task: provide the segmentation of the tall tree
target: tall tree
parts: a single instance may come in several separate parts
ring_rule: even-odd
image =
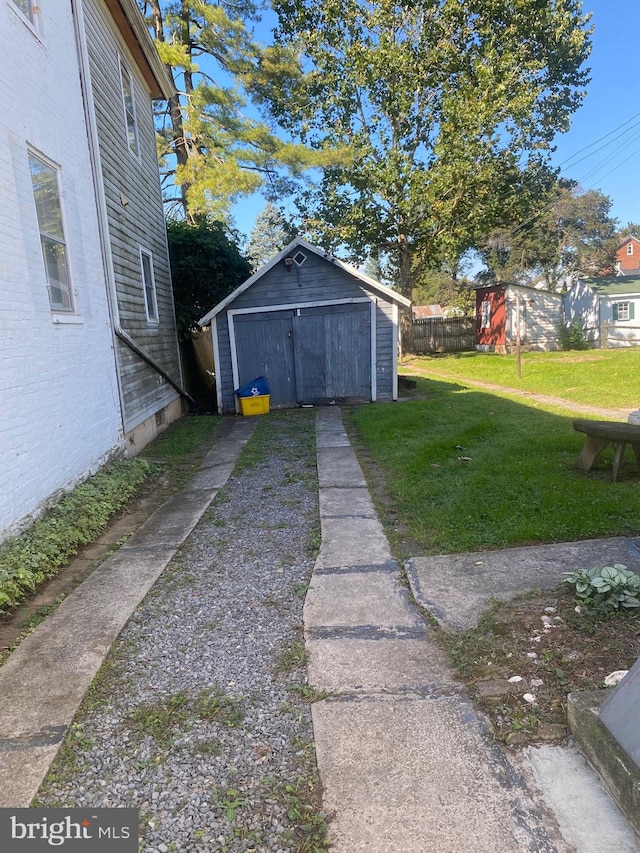
[[[582,100],[588,76],[582,67],[590,51],[588,16],[582,16],[580,0],[396,0],[325,0],[272,0],[279,18],[278,39],[299,51],[299,73],[262,85],[261,92],[282,124],[309,144],[344,146],[341,162],[325,168],[319,186],[303,199],[311,228],[333,246],[348,245],[355,261],[376,250],[395,253],[400,292],[410,297],[413,256],[420,255],[425,264],[444,255],[458,255],[498,224],[516,220],[550,178],[547,155],[556,132],[568,129],[570,117]]]
[[[256,269],[261,266],[281,251],[297,235],[297,229],[291,221],[285,217],[282,211],[273,204],[269,202],[257,217],[247,245],[247,254]]]
[[[616,220],[610,216],[612,202],[609,197],[596,190],[583,191],[574,181],[560,180],[548,195],[546,202],[538,214],[511,228],[498,230],[491,235],[479,252],[486,265],[489,279],[525,281],[542,278],[550,289],[556,290],[565,278],[578,274],[596,276],[612,270],[618,241]]]
[[[266,123],[249,117],[245,110],[251,82],[257,73],[264,82],[286,69],[286,52],[266,52],[252,40],[247,25],[257,17],[257,6],[250,0],[172,0],[140,0],[140,5],[149,22],[160,55],[175,82],[175,95],[158,111],[159,147],[163,185],[169,215],[194,221],[207,217],[211,220],[228,219],[231,205],[240,196],[249,194],[262,187],[277,194],[292,188],[286,174],[302,169],[311,155],[301,146],[284,141],[272,132]]]

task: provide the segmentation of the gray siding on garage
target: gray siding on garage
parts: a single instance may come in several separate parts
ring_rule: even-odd
[[[164,217],[161,198],[150,93],[126,46],[117,33],[112,19],[102,0],[85,0],[84,11],[89,61],[116,288],[120,324],[135,342],[176,381],[180,383],[180,370]],[[116,343],[124,411],[125,431],[130,430],[175,399],[178,393],[150,366],[118,339]],[[128,147],[120,75],[120,57],[132,75],[141,156],[135,157]],[[159,322],[147,322],[142,281],[139,246],[152,254]]]
[[[377,400],[392,400],[394,389],[394,350],[393,303],[384,299],[376,290],[327,259],[307,250],[303,245],[300,250],[308,257],[301,267],[294,266],[288,272],[283,260],[267,271],[249,287],[234,298],[213,320],[215,324],[219,359],[219,374],[217,378],[224,413],[235,411],[235,402],[229,323],[227,312],[250,308],[272,308],[276,306],[303,306],[308,303],[368,298],[376,304],[376,368]],[[289,253],[294,256],[298,250],[294,249]]]

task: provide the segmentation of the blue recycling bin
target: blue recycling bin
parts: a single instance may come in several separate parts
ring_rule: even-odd
[[[261,396],[265,396],[270,394],[269,386],[266,377],[261,376],[254,379],[235,390],[235,393],[238,397],[243,398]]]

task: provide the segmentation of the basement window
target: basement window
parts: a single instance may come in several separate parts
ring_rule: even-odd
[[[294,261],[298,267],[301,267],[308,257],[302,252],[298,251],[293,257]]]

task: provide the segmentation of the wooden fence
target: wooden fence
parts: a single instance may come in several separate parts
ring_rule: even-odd
[[[414,319],[411,327],[407,330],[403,339],[403,350],[420,354],[474,350],[476,340],[476,317],[432,317]]]
[[[601,347],[605,349],[618,346],[636,346],[640,345],[640,326],[636,325],[620,324],[617,325],[607,319],[602,326],[601,343]]]

